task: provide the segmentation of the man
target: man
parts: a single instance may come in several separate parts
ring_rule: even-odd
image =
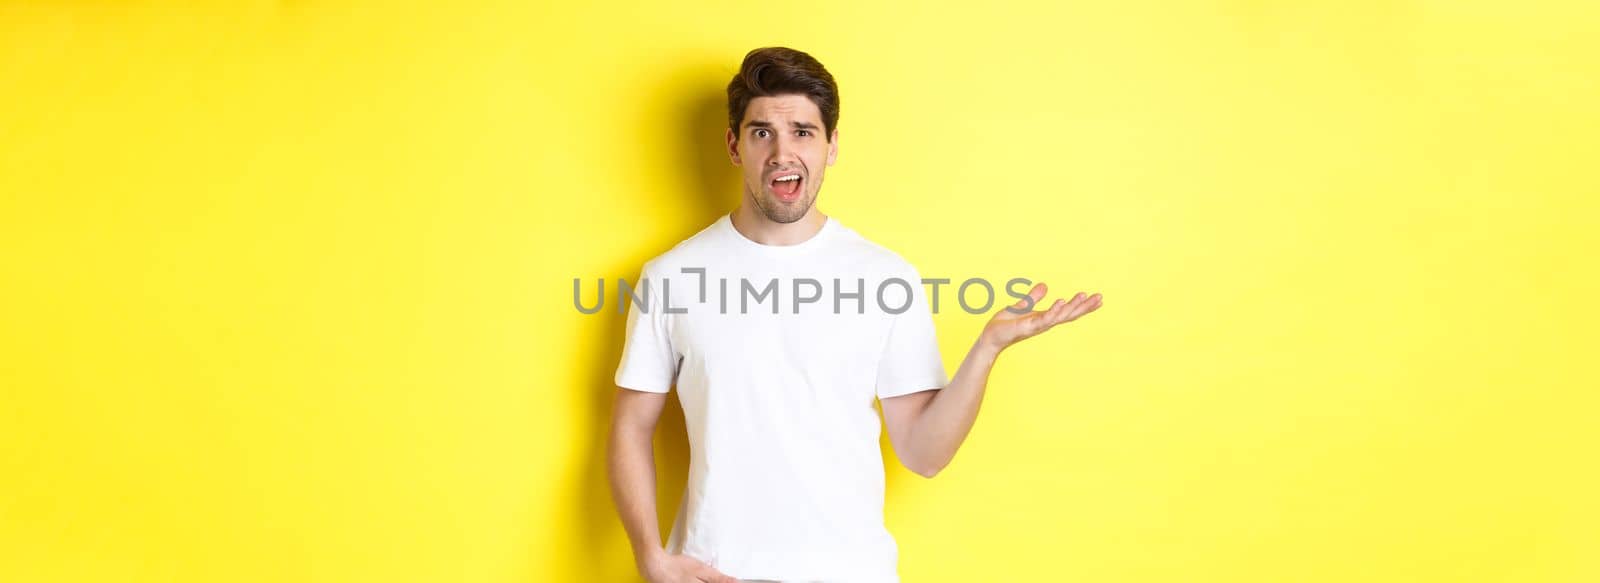
[[[930,478],[948,464],[974,423],[992,365],[1005,347],[1099,308],[1100,294],[1057,301],[1046,311],[1030,310],[1046,293],[1043,283],[991,318],[951,380],[946,378],[919,272],[901,258],[823,213],[815,205],[826,167],[834,164],[838,148],[838,91],[830,74],[813,57],[788,48],[751,50],[728,88],[730,124],[725,137],[732,164],[742,168],[744,193],[738,208],[646,264],[633,291],[607,453],[612,492],[642,575],[652,583],[766,581],[897,582],[898,547],[883,522],[884,477],[879,435],[885,424],[899,460],[917,474]],[[652,436],[669,391],[675,385],[684,411],[691,449],[688,484],[665,549],[657,533]],[[881,403],[882,425],[872,402]]]

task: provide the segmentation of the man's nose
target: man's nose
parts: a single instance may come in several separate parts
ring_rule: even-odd
[[[768,165],[779,166],[795,161],[797,159],[795,155],[796,149],[786,138],[781,137],[774,141],[773,155]]]

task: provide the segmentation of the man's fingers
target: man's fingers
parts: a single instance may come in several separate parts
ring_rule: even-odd
[[[1059,322],[1061,317],[1071,306],[1070,300],[1063,298],[1059,298],[1045,314],[1044,320],[1045,328],[1052,326]]]
[[[1090,312],[1099,307],[1101,299],[1101,297],[1098,293],[1084,299],[1080,304],[1073,309],[1066,319],[1068,321],[1074,320]]]
[[[1051,326],[1059,324],[1068,320],[1070,313],[1080,305],[1083,299],[1083,294],[1080,292],[1065,302],[1057,309],[1053,309],[1050,322]]]
[[[1066,321],[1066,317],[1077,305],[1080,300],[1076,296],[1069,300],[1059,299],[1054,303],[1050,309],[1042,313],[1041,322],[1042,326],[1040,331],[1047,329]]]
[[[1048,309],[1040,311],[1036,311],[1029,315],[1025,330],[1026,335],[1031,336],[1039,333],[1047,329],[1052,326],[1055,319],[1065,306],[1065,302],[1061,299],[1057,299]]]
[[[710,583],[740,583],[737,579],[722,573],[709,566],[704,566],[696,573],[696,577],[704,580]]]

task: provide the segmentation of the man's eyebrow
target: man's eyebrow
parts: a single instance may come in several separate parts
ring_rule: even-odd
[[[765,120],[749,120],[744,124],[748,128],[773,128],[774,124]],[[815,130],[819,128],[812,123],[800,121],[794,121],[790,123],[794,128],[801,129]]]

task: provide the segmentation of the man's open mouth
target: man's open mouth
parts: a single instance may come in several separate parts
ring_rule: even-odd
[[[802,177],[796,173],[785,173],[774,177],[768,185],[776,195],[782,200],[786,202],[797,199],[801,191]]]

